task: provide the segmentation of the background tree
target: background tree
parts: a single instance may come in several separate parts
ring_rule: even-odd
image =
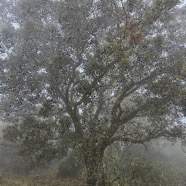
[[[180,144],[176,143],[172,144],[172,142],[167,141],[163,138],[160,138],[147,143],[146,142],[146,146],[139,144],[130,144],[127,146],[126,144],[122,145],[121,143],[115,143],[106,149],[104,160],[105,162],[105,170],[107,174],[107,180],[111,180],[108,182],[122,185],[153,185],[151,186],[160,185],[184,185],[185,173],[184,175],[185,169],[184,160],[182,159],[185,155],[181,149]]]
[[[143,143],[162,136],[169,138],[184,137],[184,127],[181,123],[179,114],[180,108],[175,104],[184,94],[183,84],[184,76],[182,72],[182,68],[185,58],[185,49],[178,39],[182,33],[172,32],[171,24],[177,24],[174,10],[178,9],[178,0],[161,0],[146,1],[136,0],[132,1],[112,0],[103,1],[85,0],[80,1],[76,0],[60,1],[43,0],[23,1],[16,0],[14,4],[14,14],[9,16],[15,21],[8,20],[6,24],[8,29],[1,33],[1,44],[7,44],[6,36],[11,42],[6,58],[2,58],[0,65],[1,101],[2,117],[14,123],[5,130],[5,138],[17,144],[21,155],[27,157],[34,162],[45,162],[65,154],[69,147],[81,149],[87,172],[87,185],[91,186],[100,185],[105,186],[103,165],[102,161],[105,149],[115,141],[123,141],[127,143]]]

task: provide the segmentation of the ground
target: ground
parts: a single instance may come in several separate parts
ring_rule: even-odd
[[[62,179],[55,175],[55,174],[48,175],[44,174],[46,175],[31,175],[27,176],[3,175],[1,176],[0,185],[3,186],[78,186],[85,186],[85,185],[82,180],[78,179],[69,179],[71,178],[66,179]]]

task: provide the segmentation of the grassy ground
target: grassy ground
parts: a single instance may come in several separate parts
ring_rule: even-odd
[[[26,176],[23,177],[19,176],[14,176],[2,175],[0,181],[0,185],[3,186],[85,186],[85,185],[82,180],[76,179],[61,179],[55,175],[49,175],[44,174],[46,175],[42,175]]]

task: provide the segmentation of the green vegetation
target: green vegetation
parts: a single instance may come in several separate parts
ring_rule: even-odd
[[[82,160],[82,158],[77,157],[76,152],[72,151],[73,152],[70,152],[68,156],[62,160],[60,161],[58,171],[58,175],[62,178],[74,178],[81,177],[83,173],[84,169],[84,164]]]
[[[166,186],[178,186],[182,185],[183,181],[182,174],[181,176],[181,171],[178,167],[174,167],[170,164],[155,162],[144,160],[140,158],[131,158],[133,159],[129,159],[127,163],[122,162],[122,159],[120,162],[123,166],[120,165],[114,172],[112,172],[110,177],[112,178],[111,183],[117,183],[123,186],[127,185],[128,186],[157,186],[161,185]]]

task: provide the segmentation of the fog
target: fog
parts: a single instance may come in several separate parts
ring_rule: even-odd
[[[160,138],[149,142],[144,144],[128,144],[123,146],[123,144],[114,144],[106,150],[106,157],[109,158],[105,160],[105,171],[110,175],[118,175],[117,171],[121,171],[121,166],[123,167],[122,169],[126,168],[126,164],[130,161],[134,159],[139,160],[144,160],[144,166],[146,162],[152,162],[155,164],[159,163],[163,165],[168,165],[168,169],[173,169],[176,173],[179,179],[179,185],[184,186],[186,178],[186,152],[184,152],[185,147],[182,144],[180,140],[169,141],[164,138]],[[78,164],[79,167],[72,167],[78,163],[73,160],[73,150],[69,148],[69,152],[61,160],[57,159],[51,162],[44,166],[34,167],[28,165],[27,162],[18,155],[16,146],[12,146],[12,144],[2,139],[3,134],[2,130],[7,126],[7,123],[2,123],[0,132],[1,136],[0,157],[0,171],[4,178],[7,174],[11,175],[24,176],[34,175],[34,179],[39,175],[57,174],[64,179],[69,178],[74,178],[78,176],[82,177],[83,175],[82,170],[84,169],[82,163]],[[118,170],[114,172],[109,172],[110,168],[109,167],[115,168]],[[113,184],[114,185],[120,184],[120,181],[114,181]],[[118,162],[112,157],[119,157]],[[111,176],[110,178],[108,175],[108,179],[116,180]],[[167,169],[163,170],[161,174],[163,175],[163,171],[167,171]],[[145,171],[146,167],[144,167],[142,171]],[[138,167],[139,172],[141,167]],[[120,174],[126,174],[121,172],[120,172]],[[114,165],[111,162],[113,161]],[[80,174],[78,173],[80,170]]]
[[[186,1],[182,0],[58,0],[0,0],[0,118],[4,121],[0,126],[0,166],[1,172],[0,185],[9,186],[28,186],[43,185],[54,186],[58,185],[77,186],[186,186],[186,125],[184,117],[186,113],[186,31]]]

